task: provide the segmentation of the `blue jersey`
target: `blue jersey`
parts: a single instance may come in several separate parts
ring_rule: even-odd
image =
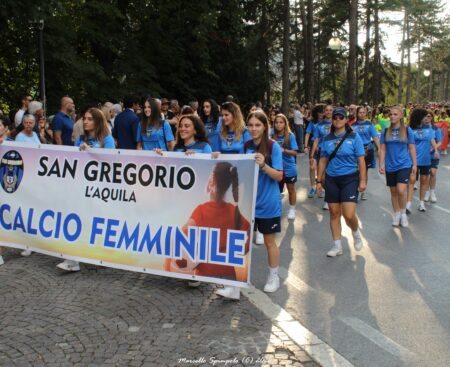
[[[433,126],[432,127],[433,131],[434,130],[435,135],[435,139],[436,143],[442,142],[443,140],[441,129],[437,127]],[[435,150],[432,148],[430,152],[430,159],[438,159],[440,158],[439,149],[438,150],[438,158],[435,158]]]
[[[430,166],[431,164],[430,150],[432,150],[431,140],[435,138],[435,133],[433,129],[432,129],[430,125],[422,125],[415,129],[412,129],[416,146],[416,158],[418,166]]]
[[[200,142],[194,141],[193,143],[186,145],[183,147],[177,147],[173,150],[177,152],[181,152],[192,151],[198,153],[211,153],[212,151],[211,147],[208,143],[204,142]]]
[[[322,148],[322,143],[326,135],[327,136],[330,132],[331,126],[331,122],[325,120],[321,120],[315,125],[314,130],[313,136],[313,140],[315,140],[319,139],[319,147]]]
[[[373,138],[378,137],[378,134],[376,130],[374,125],[369,121],[365,120],[367,121],[359,121],[355,122],[352,126],[353,130],[359,135],[362,141],[363,145],[367,145],[370,144],[368,149],[373,149],[373,147],[371,143]]]
[[[380,143],[386,145],[385,168],[386,172],[394,172],[399,170],[408,168],[412,167],[412,160],[409,151],[408,145],[415,144],[414,135],[412,130],[408,126],[407,131],[407,141],[400,141],[400,128],[392,128],[392,134],[390,139],[386,141],[386,128],[382,131],[380,139]]]
[[[144,150],[148,150],[161,149],[164,151],[168,150],[166,143],[168,143],[174,140],[174,137],[170,125],[167,121],[163,121],[161,126],[156,130],[153,126],[147,126],[146,132],[142,132],[141,122],[139,124],[137,132],[137,142],[141,142]]]
[[[296,161],[295,156],[290,155],[286,153],[282,153],[283,167],[284,172],[286,177],[294,177],[298,175]],[[289,135],[289,145],[287,146],[284,145],[284,135],[279,136],[279,135],[272,137],[281,147],[289,150],[293,150],[297,151],[298,147],[295,136],[292,132]]]
[[[208,121],[204,124],[207,136],[210,142],[211,147],[214,152],[216,152],[220,151],[220,138],[221,124],[222,118],[221,116],[216,124],[212,121]]]
[[[333,177],[352,174],[358,171],[358,157],[363,157],[365,153],[361,138],[357,133],[351,132],[339,148],[335,156],[327,166],[326,170],[326,174]],[[334,133],[331,133],[326,136],[323,141],[321,151],[321,157],[329,157],[343,138],[346,132],[338,135]]]
[[[281,195],[278,182],[270,177],[261,168],[259,171],[257,192],[255,214],[255,218],[273,218],[281,216]],[[280,171],[283,169],[282,154],[279,144],[273,143],[272,147],[271,162],[271,167]],[[246,153],[251,154],[258,152],[258,146],[256,146],[252,140],[246,150]]]
[[[113,138],[112,135],[109,135],[105,136],[103,146],[101,142],[95,138],[85,138],[82,134],[77,140],[75,144],[75,146],[79,146],[84,143],[86,143],[89,147],[94,148],[101,148],[114,149],[115,147],[115,143]]]
[[[244,154],[244,146],[246,142],[252,140],[251,135],[246,127],[239,140],[235,139],[235,131],[228,131],[226,140],[220,135],[220,152],[224,154]]]

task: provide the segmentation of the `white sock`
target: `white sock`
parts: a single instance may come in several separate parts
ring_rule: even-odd
[[[433,193],[435,193],[435,189],[431,189],[430,192],[431,193],[435,194]]]
[[[424,206],[424,204],[425,206],[424,201],[420,201],[420,205]]]
[[[341,240],[335,240],[334,242],[335,246],[342,248],[340,247],[342,247]]]
[[[290,209],[295,210],[295,205],[290,205]]]
[[[401,215],[406,214],[406,209],[401,209],[401,212],[400,210]]]
[[[354,238],[359,238],[360,236],[360,232],[358,228],[356,231],[352,231],[352,234]]]
[[[279,266],[273,268],[269,266],[269,272],[271,276],[278,276],[278,274]]]
[[[400,218],[400,217],[402,213],[402,211],[398,211],[400,212],[395,212],[395,216],[396,218]],[[405,214],[406,212],[406,210],[405,209],[401,209],[404,210]]]
[[[409,208],[411,207],[411,203],[409,200],[406,205],[406,208],[410,209]]]

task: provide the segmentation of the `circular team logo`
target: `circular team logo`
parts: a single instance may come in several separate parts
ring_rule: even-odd
[[[21,155],[16,151],[13,150],[8,152],[1,158],[0,169],[1,185],[6,193],[14,193],[18,188],[22,179],[23,175],[23,161]]]

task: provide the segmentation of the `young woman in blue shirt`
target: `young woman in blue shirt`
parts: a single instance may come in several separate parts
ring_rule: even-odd
[[[199,153],[213,153],[209,143],[203,123],[199,117],[194,115],[183,115],[178,123],[176,143],[174,149],[177,152],[186,152],[186,154]]]
[[[142,116],[138,127],[137,138],[137,150],[151,150],[160,149],[164,151],[172,151],[175,142],[172,129],[169,123],[161,118],[161,113],[157,103],[151,99],[147,99],[144,103]]]
[[[90,108],[85,113],[83,117],[83,124],[84,134],[79,137],[74,145],[79,147],[81,151],[86,151],[92,148],[101,148],[114,149],[115,145],[114,140],[109,129],[106,118],[102,111],[96,108]],[[57,267],[66,271],[79,271],[80,269],[79,262],[68,259],[58,264]]]
[[[334,243],[331,249],[327,252],[327,256],[334,257],[343,254],[341,239],[341,216],[343,216],[347,225],[351,228],[355,250],[359,251],[363,244],[359,228],[359,222],[356,212],[356,205],[358,198],[358,192],[363,192],[366,188],[367,181],[364,155],[364,148],[360,137],[351,128],[347,123],[347,111],[341,107],[337,107],[332,114],[332,126],[329,134],[322,140],[321,155],[318,168],[317,192],[321,192],[323,185],[325,189],[325,200],[328,204],[330,213],[330,227]],[[324,182],[320,179],[325,174]]]
[[[280,145],[282,152],[283,168],[285,179],[284,181],[288,191],[290,208],[287,216],[289,220],[294,220],[296,215],[295,210],[297,199],[295,184],[297,181],[297,174],[298,176],[296,158],[299,147],[298,147],[295,135],[291,132],[287,118],[284,114],[278,114],[275,118],[273,129],[273,133],[271,137],[274,140]]]
[[[435,135],[436,147],[435,149],[431,150],[430,154],[431,162],[431,171],[429,183],[429,187],[425,193],[424,201],[426,202],[429,201],[433,203],[437,203],[437,199],[435,191],[437,179],[437,171],[439,164],[440,159],[440,155],[439,151],[443,140],[441,129],[435,125],[436,123],[433,112],[429,109],[426,118],[426,123],[430,125],[434,131]]]
[[[373,142],[376,146],[378,151],[380,150],[380,145],[379,141],[378,134],[372,122],[367,119],[367,108],[364,106],[359,106],[356,110],[356,121],[353,123],[352,128],[360,137],[364,146],[365,156],[366,170],[375,167],[375,156]],[[360,196],[361,200],[367,200],[367,196],[366,191],[362,191]],[[368,180],[368,175],[366,175],[366,176]]]
[[[279,262],[279,249],[276,243],[275,234],[280,232],[281,202],[281,195],[279,189],[278,182],[282,180],[283,172],[282,154],[280,146],[269,138],[269,122],[268,118],[262,110],[258,110],[249,114],[247,121],[247,125],[251,135],[252,139],[246,146],[245,150],[247,154],[255,154],[255,160],[259,167],[258,186],[257,190],[255,214],[255,227],[264,235],[264,243],[268,252],[269,274],[264,289],[265,292],[274,292],[279,288],[280,282],[278,274]],[[222,296],[235,299],[239,299],[239,288],[233,287],[225,287],[216,293]]]
[[[312,117],[311,122],[310,120],[306,129],[305,140],[305,153],[309,155],[309,169],[310,185],[310,189],[308,193],[308,198],[312,198],[316,195],[315,188],[315,183],[317,167],[317,162],[319,161],[320,157],[316,152],[314,157],[312,154],[312,150],[314,141],[313,137],[315,128],[318,123],[323,119],[324,115],[324,110],[323,105],[318,105],[313,108],[311,113]]]
[[[204,124],[208,139],[213,150],[214,151],[220,151],[219,144],[220,139],[219,139],[221,119],[219,107],[215,100],[211,99],[206,99],[203,103],[201,111],[200,116]]]
[[[439,156],[436,147],[435,132],[425,117],[429,114],[425,109],[417,108],[412,111],[409,125],[412,130],[414,136],[416,151],[417,171],[417,175],[412,175],[410,181],[408,189],[407,210],[407,214],[410,208],[414,193],[414,184],[415,184],[419,174],[420,174],[419,204],[418,209],[421,213],[426,211],[424,202],[425,194],[429,187],[431,168],[431,160],[430,151],[434,150],[435,158]]]
[[[408,183],[411,175],[415,176],[417,171],[416,154],[414,135],[411,129],[404,124],[403,117],[403,108],[395,106],[390,109],[390,126],[382,131],[380,141],[379,170],[380,174],[386,174],[386,184],[390,188],[391,200],[394,211],[394,215],[392,225],[396,226],[409,227],[408,219],[406,214],[407,192]]]

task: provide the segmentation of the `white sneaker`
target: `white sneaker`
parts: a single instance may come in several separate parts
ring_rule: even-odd
[[[417,190],[419,187],[418,181],[416,181],[414,185],[414,190]]]
[[[430,192],[428,189],[425,193],[424,200],[426,202],[428,202],[430,199]]]
[[[57,267],[63,270],[70,271],[80,271],[80,267],[78,262],[71,260],[65,260],[64,262],[57,264]]]
[[[324,202],[324,203],[322,207],[323,210],[329,210],[329,207],[327,202]]]
[[[319,191],[318,197],[320,198],[324,198],[325,196],[325,192],[323,189],[320,193]]]
[[[258,245],[263,245],[264,243],[264,235],[260,232],[258,230],[256,231],[255,244]]]
[[[400,224],[402,227],[407,228],[409,226],[408,219],[407,215],[406,214],[402,214],[400,220]]]
[[[364,192],[361,192],[360,199],[363,200],[367,200],[367,196],[366,191],[362,191]]]
[[[296,212],[294,208],[290,208],[288,212],[287,218],[290,220],[294,220],[296,216]]]
[[[436,195],[434,191],[433,190],[430,194],[430,200],[432,203],[436,203],[437,201],[437,199]]]
[[[421,212],[426,212],[426,209],[424,203],[420,202],[422,203],[419,203],[418,210]]]
[[[400,225],[401,215],[402,214],[394,214],[392,225],[392,226],[397,227]]]
[[[218,289],[215,293],[220,296],[231,299],[238,300],[240,299],[240,288],[232,286],[224,286],[224,288],[220,289]]]
[[[4,260],[1,254],[0,256],[0,266],[4,264]]]
[[[32,253],[32,251],[30,250],[23,250],[20,254],[21,256],[26,257],[30,256]]]
[[[280,282],[279,277],[278,275],[269,275],[266,282],[266,283],[264,287],[264,292],[271,293],[277,291],[280,286]]]
[[[192,288],[196,288],[200,286],[201,282],[199,281],[188,281],[188,286]]]
[[[335,244],[327,253],[327,256],[330,257],[335,257],[343,254],[343,252],[342,247]]]
[[[363,246],[363,242],[362,240],[360,231],[359,230],[355,233],[357,234],[352,233],[353,237],[354,245],[354,247],[356,251],[360,251],[361,250]]]

